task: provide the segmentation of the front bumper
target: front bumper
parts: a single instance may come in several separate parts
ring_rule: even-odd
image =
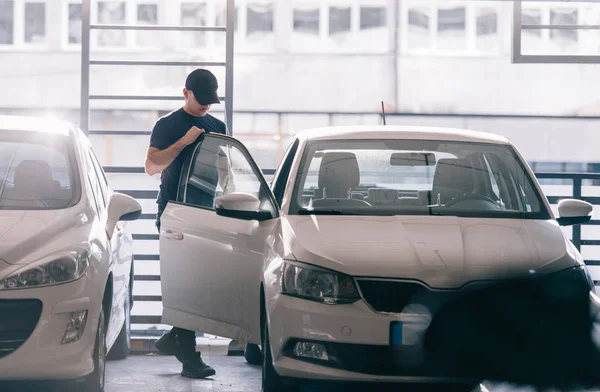
[[[61,285],[10,291],[0,291],[0,304],[14,309],[14,304],[27,303],[31,304],[38,303],[42,306],[37,320],[25,320],[29,323],[33,323],[33,331],[18,327],[26,322],[15,323],[10,320],[23,320],[25,315],[17,313],[0,315],[0,346],[6,348],[9,343],[1,342],[3,338],[15,333],[15,329],[20,329],[25,341],[5,356],[0,357],[0,380],[60,380],[75,379],[86,376],[94,370],[94,366],[92,357],[100,309],[100,302],[93,299],[102,298],[101,294],[95,293],[93,284],[88,284],[87,275],[77,281]],[[72,312],[88,310],[85,328],[80,339],[75,343],[61,344]]]
[[[437,324],[432,333],[430,343],[447,350],[441,347],[453,341],[443,337],[453,331],[452,339],[462,339],[453,324],[465,329],[469,320],[455,313],[456,308],[440,312],[450,302],[467,306],[469,312],[481,312],[484,317],[499,299],[507,304],[519,298],[541,298],[555,305],[568,306],[576,317],[582,317],[581,326],[584,336],[589,325],[585,320],[589,311],[582,300],[589,297],[593,285],[582,266],[531,279],[491,282],[473,282],[459,290],[431,290],[421,285],[387,280],[357,279],[361,300],[349,305],[328,305],[278,294],[276,287],[267,298],[270,338],[275,370],[284,377],[338,381],[440,382],[477,382],[469,374],[481,374],[454,363],[454,357],[445,355],[425,355],[424,338],[431,324],[432,315],[436,315]],[[308,360],[293,350],[298,342],[308,342],[300,351],[320,354],[325,347],[327,357]],[[532,312],[526,306],[514,318]],[[543,308],[540,315],[544,316],[549,309]],[[453,350],[467,349],[451,345]],[[320,345],[317,349],[309,343]],[[487,298],[483,304],[477,302]]]
[[[278,294],[271,303],[269,318],[269,328],[274,367],[278,374],[284,377],[330,381],[401,382],[477,382],[448,372],[425,361],[421,343],[423,336],[429,325],[432,316],[425,314],[388,314],[375,312],[362,300],[350,305],[327,305]],[[295,343],[300,341],[325,344],[330,360],[326,362],[300,358],[294,355],[293,350]],[[394,338],[392,325],[397,324],[402,325]],[[391,345],[393,340],[398,344]]]

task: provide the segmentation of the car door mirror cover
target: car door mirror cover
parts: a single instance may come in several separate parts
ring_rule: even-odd
[[[137,220],[141,216],[142,210],[141,205],[133,198],[120,192],[116,192],[111,195],[108,205],[107,233],[111,234],[113,231],[118,221],[130,221]]]
[[[227,217],[238,219],[264,221],[272,218],[272,213],[265,211],[260,211],[261,202],[259,198],[251,194],[243,192],[234,192],[220,196],[215,199],[215,210],[217,215]]]
[[[560,225],[565,226],[581,224],[585,223],[591,220],[593,211],[593,207],[591,203],[576,199],[563,199],[558,204],[558,216],[557,221]]]

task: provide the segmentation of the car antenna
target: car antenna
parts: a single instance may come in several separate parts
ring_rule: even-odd
[[[384,101],[381,101],[382,115],[383,121],[383,125],[387,125],[386,122],[386,116],[384,104]]]

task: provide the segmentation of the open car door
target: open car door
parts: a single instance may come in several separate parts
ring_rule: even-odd
[[[163,310],[163,322],[169,325],[260,344],[260,286],[263,266],[268,246],[266,240],[276,225],[279,212],[276,202],[260,170],[244,146],[238,141],[230,137],[213,134],[202,135],[192,153],[183,166],[176,203],[170,201],[161,217],[160,246],[160,261]]]

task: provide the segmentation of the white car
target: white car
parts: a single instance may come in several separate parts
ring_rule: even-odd
[[[127,195],[113,192],[108,185],[103,170],[95,156],[89,140],[80,129],[63,122],[42,118],[10,116],[0,116],[0,312],[6,316],[0,320],[0,380],[73,380],[75,385],[86,391],[98,392],[104,389],[105,359],[107,352],[115,358],[124,358],[129,353],[130,317],[132,279],[132,236],[125,228],[125,221],[136,220],[142,211],[139,203]]]
[[[589,221],[593,206],[580,200],[562,200],[558,207],[561,216],[557,219],[533,174],[515,147],[503,137],[461,130],[389,126],[327,127],[300,132],[287,150],[270,188],[250,154],[238,140],[211,134],[203,135],[183,167],[177,200],[168,204],[161,219],[160,248],[164,323],[249,342],[263,347],[263,392],[294,391],[300,383],[310,381],[404,382],[429,383],[443,391],[472,389],[480,382],[434,369],[421,359],[423,334],[432,318],[432,306],[439,306],[445,295],[484,281],[529,274],[558,272],[575,275],[576,281],[591,290],[594,285],[579,253],[559,227]]]

